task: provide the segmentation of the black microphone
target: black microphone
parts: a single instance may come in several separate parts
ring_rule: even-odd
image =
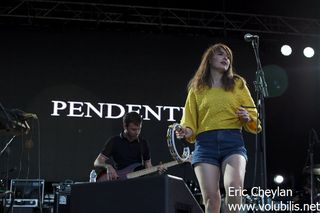
[[[248,33],[244,35],[244,39],[246,42],[250,42],[256,39],[257,39],[258,41],[259,37],[258,35],[253,35],[249,33]]]

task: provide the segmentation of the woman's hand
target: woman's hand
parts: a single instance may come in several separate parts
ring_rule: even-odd
[[[246,123],[251,121],[251,119],[248,112],[245,108],[241,107],[239,107],[236,112],[237,115],[242,122]]]
[[[176,129],[175,134],[176,132],[176,137],[179,138],[186,138],[191,136],[192,135],[192,131],[191,129],[187,127],[188,128],[183,127],[179,127],[181,128]]]

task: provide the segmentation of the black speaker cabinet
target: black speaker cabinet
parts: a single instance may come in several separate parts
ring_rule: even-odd
[[[42,208],[42,210],[41,212],[39,208],[29,207],[13,207],[13,208],[9,210],[9,207],[4,207],[1,212],[1,210],[0,209],[0,213],[52,213],[53,211],[53,209],[48,207]]]
[[[201,208],[182,179],[178,177],[167,175],[156,175],[158,176],[144,177],[126,180],[121,180],[105,182],[89,183],[80,183],[72,185],[71,194],[71,213],[129,213],[127,212],[136,213],[190,213],[203,213]]]
[[[33,208],[31,207],[14,207],[8,211],[8,207],[6,207],[3,212],[16,213],[33,213],[35,212]]]

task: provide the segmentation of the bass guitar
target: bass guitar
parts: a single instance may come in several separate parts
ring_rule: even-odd
[[[128,166],[123,169],[117,171],[120,181],[121,180],[129,179],[138,177],[150,174],[158,171],[159,167],[161,166],[165,168],[168,168],[179,164],[179,162],[175,160],[175,161],[168,162],[160,165],[151,167],[150,168],[140,169],[144,167],[141,164],[137,163],[132,164]],[[104,171],[100,172],[97,177],[97,182],[107,181],[108,179],[108,177],[105,169]]]

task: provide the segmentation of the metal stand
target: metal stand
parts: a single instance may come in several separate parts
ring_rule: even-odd
[[[15,134],[7,143],[3,149],[2,149],[0,153],[0,158],[2,156],[5,151],[10,145],[13,140],[16,136]]]
[[[26,120],[30,118],[38,119],[37,118],[35,114],[33,114],[29,113],[29,114],[17,109],[12,110],[8,110],[4,108],[0,101],[0,125],[1,129],[0,135],[4,133],[7,137],[9,135],[11,138],[1,150],[0,153],[0,159],[6,152],[7,154],[7,166],[5,174],[6,174],[4,189],[5,187],[5,192],[0,194],[0,199],[4,199],[3,204],[7,203],[6,202],[6,197],[11,194],[11,202],[10,206],[7,210],[7,212],[9,212],[13,205],[14,196],[12,192],[8,190],[9,186],[9,173],[10,171],[8,166],[9,154],[8,148],[9,148],[13,141],[18,135],[27,134],[30,129],[30,127],[27,122]],[[40,208],[40,212],[42,212],[42,206],[40,202],[39,206]],[[3,205],[3,211],[4,209],[6,205]],[[0,211],[2,210],[0,206]]]
[[[7,164],[6,173],[6,177],[4,185],[5,190],[4,193],[0,194],[0,199],[2,199],[3,208],[0,208],[0,212],[4,212],[5,211],[5,207],[6,199],[10,194],[13,198],[13,194],[12,192],[8,190],[8,183],[9,171],[8,166]],[[4,123],[2,125],[4,126],[5,130],[8,134],[13,127],[12,124],[12,121],[6,110],[3,106],[1,102],[0,103],[0,108],[1,114],[3,114],[5,119]],[[0,152],[0,159],[4,154],[16,136],[17,135],[13,135],[9,141],[8,141],[4,147]],[[13,203],[12,201],[9,207],[6,212],[8,212],[12,209]]]
[[[309,168],[310,174],[310,204],[312,205],[314,202],[314,166],[314,145],[318,143],[319,143],[318,135],[314,129],[311,129],[311,131],[309,137],[309,149],[308,149],[310,164]]]
[[[265,108],[264,97],[268,97],[268,93],[267,86],[265,79],[264,74],[261,63],[259,53],[259,37],[257,36],[251,41],[254,52],[257,64],[256,79],[254,83],[256,92],[257,92],[257,108],[259,120],[261,121],[262,130],[260,139],[261,139],[260,143],[261,147],[262,158],[261,163],[262,163],[261,176],[262,188],[265,189],[267,188],[267,175],[266,154],[266,150],[265,117]],[[256,136],[257,145],[258,143],[258,136]]]

